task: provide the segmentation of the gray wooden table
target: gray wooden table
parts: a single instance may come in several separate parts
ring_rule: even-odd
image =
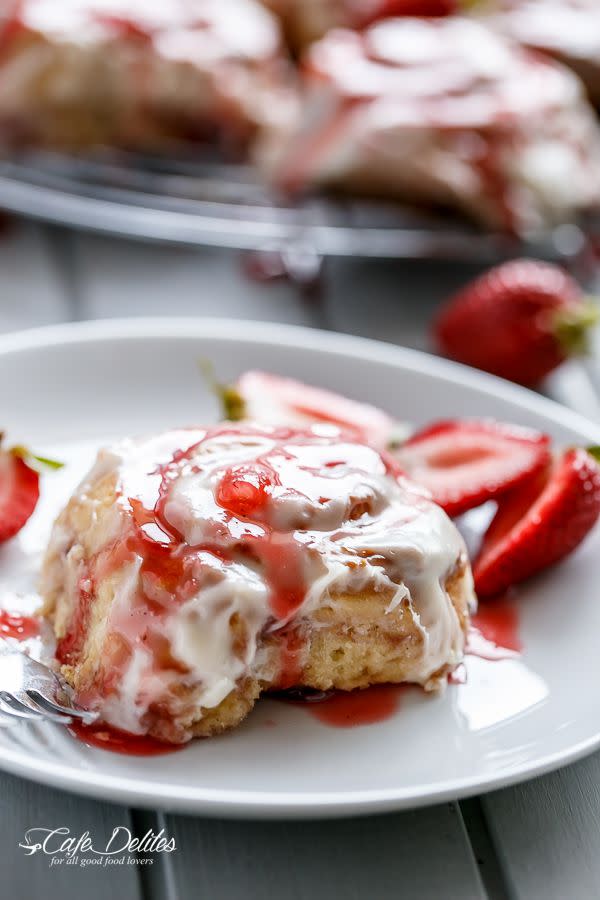
[[[383,817],[320,823],[234,823],[134,810],[59,793],[0,773],[0,896],[17,900],[89,900],[109,896],[134,900],[188,900],[261,900],[270,895],[282,900],[317,900],[330,897],[359,898],[537,898],[544,900],[600,897],[600,754],[528,784],[458,803]],[[427,347],[425,322],[438,301],[471,272],[448,265],[330,263],[326,290],[320,303],[301,296],[290,284],[257,285],[244,278],[237,254],[140,245],[16,222],[0,235],[0,331],[6,331],[74,319],[148,315],[216,315],[297,323],[361,334],[416,347]],[[51,867],[41,853],[29,858],[17,847],[28,827],[68,827],[76,836],[87,830],[100,842],[119,824],[138,834],[163,828],[176,839],[177,852],[155,857],[152,866],[102,869]],[[600,418],[599,395],[592,370],[571,363],[552,379],[548,393],[591,417]]]

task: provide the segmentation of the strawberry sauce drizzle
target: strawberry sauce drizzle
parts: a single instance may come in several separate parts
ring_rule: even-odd
[[[477,614],[473,616],[467,640],[466,656],[474,656],[490,661],[516,658],[521,654],[522,646],[518,631],[519,627],[518,609],[512,599],[506,595],[480,603]]]
[[[22,0],[18,0],[14,3],[10,14],[3,18],[0,27],[0,55],[10,51],[11,47],[24,35],[25,29],[22,18]]]
[[[363,28],[381,19],[405,16],[412,17],[418,16],[425,17],[442,17],[456,13],[458,4],[455,0],[378,0],[370,5],[364,4],[367,8],[366,12],[356,13],[354,27]]]
[[[62,664],[70,664],[76,661],[83,649],[88,622],[94,594],[94,588],[88,570],[81,576],[77,585],[77,601],[68,631],[58,640],[56,648],[56,658]]]
[[[29,639],[38,635],[40,630],[40,624],[38,619],[32,616],[23,615],[5,610],[0,610],[0,638],[12,638],[20,641]]]
[[[97,13],[93,15],[93,19],[114,33],[120,39],[129,41],[134,40],[148,42],[152,39],[152,30],[142,24],[139,20],[137,21],[130,17]]]
[[[311,715],[324,724],[337,728],[348,728],[373,724],[384,721],[392,717],[399,709],[402,697],[408,686],[386,684],[372,686],[366,689],[347,692],[335,692],[320,702],[309,704],[307,708]]]
[[[296,612],[304,599],[306,587],[302,569],[303,558],[302,549],[291,533],[278,532],[266,525],[264,521],[267,515],[271,489],[280,485],[279,475],[267,459],[259,457],[255,463],[231,467],[224,473],[216,492],[216,502],[236,518],[264,524],[264,535],[247,538],[247,544],[256,554],[263,564],[266,578],[271,590],[271,606],[277,619],[284,619]]]
[[[95,747],[115,753],[126,755],[151,757],[176,752],[184,748],[185,744],[169,744],[144,735],[136,735],[121,731],[103,723],[95,723],[91,725],[86,725],[79,723],[74,723],[68,727],[73,736],[89,746]]]
[[[305,640],[296,628],[281,635],[281,649],[280,672],[277,685],[277,691],[282,691],[282,699],[285,699],[284,693],[301,683],[303,666],[302,662]]]
[[[346,728],[374,724],[391,718],[400,707],[403,695],[414,686],[406,684],[381,684],[371,686],[365,689],[350,691],[321,691],[303,688],[283,689],[269,692],[268,696],[272,699],[303,707],[322,723],[337,728]]]
[[[270,602],[273,612],[277,619],[284,620],[295,614],[303,603],[306,591],[306,585],[303,571],[304,551],[292,535],[273,532],[262,538],[251,538],[250,543],[263,563],[265,577],[270,589]]]

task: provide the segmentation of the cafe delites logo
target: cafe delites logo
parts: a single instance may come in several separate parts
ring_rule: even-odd
[[[89,830],[79,834],[72,834],[69,828],[64,826],[55,828],[37,827],[29,828],[25,833],[23,841],[18,844],[28,857],[40,853],[47,858],[50,866],[62,865],[83,867],[90,866],[106,867],[120,865],[152,865],[154,855],[165,853],[170,854],[176,850],[175,838],[167,836],[163,828],[157,834],[150,829],[141,837],[135,836],[127,826],[115,826],[107,841],[102,842],[91,837]]]

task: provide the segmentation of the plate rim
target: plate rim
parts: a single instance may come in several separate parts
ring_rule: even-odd
[[[229,818],[297,819],[354,816],[416,808],[488,792],[536,777],[578,760],[600,747],[600,725],[595,733],[570,747],[524,763],[514,764],[500,773],[446,780],[432,790],[408,787],[358,791],[300,792],[247,791],[200,788],[191,785],[179,786],[159,781],[146,782],[104,772],[71,770],[67,762],[44,761],[10,748],[0,747],[0,768],[13,774],[74,793],[125,804]],[[458,385],[472,387],[550,418],[583,435],[592,442],[600,442],[600,425],[552,400],[493,376],[421,351],[367,338],[302,326],[238,319],[190,317],[142,317],[93,320],[55,324],[0,335],[0,356],[4,357],[38,348],[94,342],[142,340],[156,338],[168,340],[210,338],[248,344],[266,344],[295,347],[300,346],[345,357],[349,355],[413,370]]]
[[[267,343],[294,348],[303,344],[312,349],[343,356],[354,355],[366,360],[408,367],[422,374],[435,376],[458,385],[476,388],[490,395],[504,399],[541,415],[560,419],[561,423],[574,430],[590,434],[589,440],[599,440],[600,425],[582,414],[532,390],[498,377],[425,351],[402,346],[381,340],[301,325],[237,318],[175,316],[141,317],[116,317],[59,323],[8,332],[0,335],[0,356],[47,346],[113,340],[142,340],[147,338],[190,339],[205,337],[251,344]]]

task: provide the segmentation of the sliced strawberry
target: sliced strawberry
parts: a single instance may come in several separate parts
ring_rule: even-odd
[[[429,489],[434,499],[451,516],[458,515],[500,495],[529,479],[546,466],[550,458],[548,437],[537,431],[487,420],[449,420],[437,422],[415,434],[394,454],[403,469],[411,479]]]
[[[39,473],[29,466],[21,456],[10,451],[0,451],[0,542],[4,542],[18,533],[25,524],[35,509],[39,496]]]
[[[480,597],[494,596],[503,592],[512,585],[525,580],[565,557],[577,547],[590,531],[600,516],[600,466],[594,457],[586,450],[575,448],[565,452],[529,482],[511,492],[501,502],[498,510],[488,529],[473,570],[476,590]]]
[[[242,402],[240,418],[249,418],[265,424],[298,426],[309,423],[320,422],[335,424],[353,432],[358,438],[379,447],[385,447],[391,437],[394,423],[388,415],[376,407],[351,400],[328,390],[314,387],[292,379],[259,371],[249,371],[241,375],[233,389]]]

